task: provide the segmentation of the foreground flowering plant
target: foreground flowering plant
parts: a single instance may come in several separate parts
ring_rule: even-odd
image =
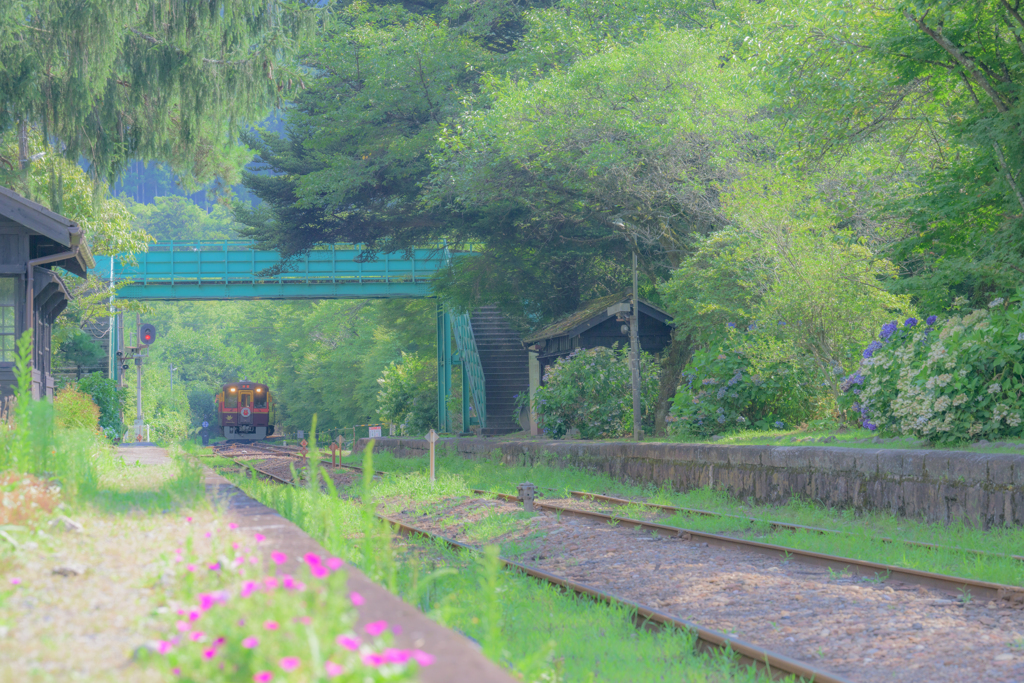
[[[189,550],[177,549],[174,561],[186,592],[180,605],[172,605],[173,624],[164,638],[155,644],[154,664],[166,668],[177,681],[253,681],[260,683],[289,680],[374,681],[415,681],[417,668],[432,663],[432,656],[419,650],[407,650],[391,647],[392,626],[381,620],[356,630],[356,606],[364,603],[363,596],[347,590],[342,560],[309,554],[299,559],[304,565],[300,578],[289,574],[259,575],[254,571],[259,564],[253,551],[235,542],[231,554],[216,561],[197,562]],[[269,554],[278,567],[289,560],[283,552]],[[257,544],[265,539],[256,535]]]
[[[988,307],[941,320],[930,315],[922,322],[910,317],[901,324],[896,320],[883,326],[878,339],[864,349],[860,367],[844,379],[841,388],[844,393],[839,405],[870,431],[924,438],[937,443],[969,441],[984,438],[991,440],[1024,436],[1021,400],[1024,389],[1024,290],[1008,301],[1001,298],[993,300]]]

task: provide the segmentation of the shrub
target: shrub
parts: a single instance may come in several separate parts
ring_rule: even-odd
[[[1024,367],[1021,360],[1024,349],[1024,288],[1008,302],[999,297],[987,307],[940,321],[934,315],[921,322],[909,317],[901,326],[896,320],[883,326],[879,338],[865,349],[859,370],[844,379],[842,407],[857,417],[864,427],[887,434],[910,435],[940,443],[956,442],[984,438],[991,439],[1023,436],[1024,432],[1020,402],[1024,386]]]
[[[632,390],[627,348],[595,348],[572,353],[568,358],[557,360],[544,376],[545,384],[537,390],[534,401],[538,424],[546,434],[554,438],[561,438],[571,429],[578,429],[581,437],[586,439],[622,437],[632,435]],[[658,392],[659,370],[651,355],[641,352],[641,424],[649,433],[653,433],[654,415]]]
[[[418,354],[408,354],[403,352],[400,364],[393,362],[383,370],[382,375],[377,381],[380,387],[378,395],[378,412],[382,420],[404,425],[407,434],[422,434],[437,426],[437,391],[435,367],[429,357]]]
[[[55,422],[59,428],[70,429],[86,429],[92,431],[99,430],[100,410],[92,399],[89,394],[79,390],[73,386],[67,386],[57,392],[54,398]]]
[[[752,429],[765,430],[786,428],[811,419],[823,389],[812,373],[795,365],[783,362],[774,362],[756,370],[741,349],[727,347],[697,352],[683,374],[683,380],[673,400],[670,415],[670,434],[704,437],[719,433]]]
[[[167,444],[181,442],[188,438],[190,429],[190,416],[173,411],[161,411],[160,413],[150,418],[150,441]]]
[[[128,392],[126,388],[118,388],[116,380],[104,378],[100,373],[93,373],[81,379],[78,383],[78,389],[90,395],[94,403],[98,406],[100,413],[99,425],[105,436],[112,441],[119,441],[127,429],[121,417],[127,402]]]

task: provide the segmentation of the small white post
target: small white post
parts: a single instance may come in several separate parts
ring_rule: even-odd
[[[430,482],[433,484],[435,480],[435,444],[440,438],[435,430],[431,429],[425,438],[429,443],[430,455],[429,468]]]

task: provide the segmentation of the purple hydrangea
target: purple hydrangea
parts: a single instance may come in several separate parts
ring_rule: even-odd
[[[880,338],[884,340],[888,340],[896,331],[898,328],[898,322],[894,320],[882,326],[880,333]]]
[[[937,321],[937,316],[933,315],[927,317],[925,321],[928,326],[933,326]]]
[[[864,421],[862,426],[872,432],[877,430],[877,425],[867,421]]]
[[[862,354],[862,358],[868,359],[873,356],[874,352],[882,348],[882,344],[877,341],[872,341],[865,349]]]
[[[727,325],[730,328],[735,328],[735,323],[731,322],[728,322]]]
[[[778,429],[783,429],[785,425],[782,421],[776,421],[772,424]]]
[[[908,328],[913,327],[917,325],[918,321],[916,318],[910,317],[905,321],[904,326]]]

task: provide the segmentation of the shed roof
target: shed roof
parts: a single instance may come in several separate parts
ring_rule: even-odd
[[[79,251],[75,260],[69,259],[55,264],[84,277],[86,269],[95,267],[95,263],[81,227],[77,223],[38,204],[5,187],[0,186],[0,215],[5,217],[65,247],[79,246]]]
[[[540,341],[563,336],[575,336],[581,332],[612,317],[606,310],[610,307],[619,303],[631,302],[632,297],[630,292],[623,292],[586,302],[576,311],[568,316],[524,337],[523,342],[527,344],[532,344]],[[670,321],[671,317],[667,312],[640,298],[639,307],[641,313],[654,317],[667,325],[671,325]]]

